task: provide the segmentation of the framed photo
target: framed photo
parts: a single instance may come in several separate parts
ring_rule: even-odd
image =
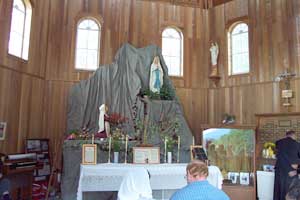
[[[160,163],[160,148],[158,147],[133,147],[133,163],[136,164],[156,164]]]
[[[240,184],[243,185],[249,185],[249,173],[241,172],[240,173]]]
[[[82,164],[89,165],[95,165],[97,162],[97,145],[95,144],[83,144],[82,147]]]
[[[228,179],[232,181],[231,182],[234,184],[237,184],[237,180],[239,175],[239,173],[235,172],[228,172]]]
[[[191,160],[196,160],[194,159],[200,160],[206,162],[208,159],[206,153],[201,145],[191,145],[190,148],[190,152]]]
[[[7,123],[5,122],[0,122],[0,140],[4,140],[5,138],[6,129]]]
[[[39,139],[27,139],[26,142],[26,152],[30,153],[31,152],[40,152],[41,150],[41,140]]]

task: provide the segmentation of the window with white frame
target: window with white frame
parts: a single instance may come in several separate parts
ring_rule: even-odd
[[[100,23],[99,23],[95,20],[91,18],[85,18],[78,23],[77,28],[76,52],[75,67],[76,69],[83,70],[95,70],[97,69],[99,65],[100,47],[100,40],[101,28]]]
[[[228,36],[228,53],[229,75],[236,75],[249,73],[250,69],[249,62],[249,37],[248,26],[246,23],[242,22],[240,23],[235,24],[229,29]]]
[[[31,23],[32,9],[30,4],[29,1],[17,0],[13,0],[13,5],[11,23],[9,42],[8,49],[8,53],[12,55],[16,56],[25,60],[28,60],[29,48],[30,33]]]
[[[177,76],[182,77],[183,75],[183,35],[181,31],[179,29],[171,27],[168,27],[163,30],[162,35],[162,54],[164,58],[166,64],[168,68],[168,74],[171,76]]]

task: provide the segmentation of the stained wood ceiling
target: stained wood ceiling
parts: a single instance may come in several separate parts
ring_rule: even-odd
[[[204,9],[208,9],[227,2],[231,1],[233,0],[142,0],[140,1],[145,1],[162,2],[171,3],[171,4],[187,6],[195,7],[199,7]]]

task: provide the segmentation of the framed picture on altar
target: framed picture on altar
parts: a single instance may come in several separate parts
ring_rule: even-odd
[[[160,163],[160,148],[158,147],[133,147],[133,163],[136,164],[156,164]]]
[[[97,162],[97,145],[95,144],[83,144],[82,147],[82,164],[87,165],[95,165]]]
[[[208,159],[206,153],[201,145],[191,145],[190,148],[190,152],[191,160],[200,160],[206,162],[207,162]]]

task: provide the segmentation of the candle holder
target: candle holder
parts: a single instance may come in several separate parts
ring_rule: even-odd
[[[110,159],[111,149],[111,139],[112,139],[110,135],[109,140],[109,148],[108,159],[108,163],[112,162],[111,161]]]
[[[128,135],[126,135],[125,140],[125,159],[124,163],[127,164],[127,155],[128,141]]]
[[[177,163],[179,163],[180,153],[180,136],[178,136],[178,142],[177,140],[178,145],[177,154]]]

